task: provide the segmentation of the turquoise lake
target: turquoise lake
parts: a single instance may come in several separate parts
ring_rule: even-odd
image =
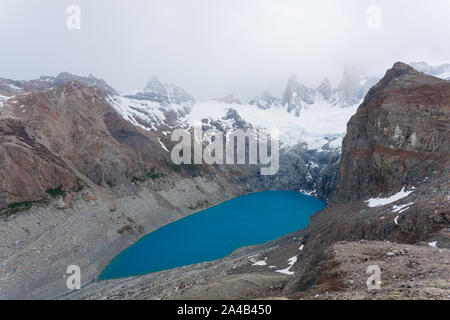
[[[145,236],[114,258],[101,274],[100,280],[140,275],[207,261],[217,260],[230,254],[236,249],[246,246],[260,244],[280,237],[306,227],[309,223],[309,217],[316,212],[325,208],[326,203],[314,197],[295,192],[285,191],[265,191],[236,198],[187,217],[165,226]]]

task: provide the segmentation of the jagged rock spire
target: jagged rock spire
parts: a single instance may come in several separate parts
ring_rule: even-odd
[[[161,82],[156,76],[153,76],[147,83],[146,87],[142,91],[125,96],[129,98],[141,100],[146,100],[161,103],[172,104],[185,105],[190,108],[195,102],[194,98],[187,93],[184,89],[173,84],[169,84]]]
[[[310,104],[314,103],[314,90],[308,88],[302,84],[299,84],[298,80],[296,75],[292,75],[289,79],[283,97],[283,103],[287,108],[288,112],[294,112],[296,116],[299,116],[301,110],[305,104]]]
[[[320,85],[316,90],[323,95],[324,98],[328,100],[331,97],[333,90],[329,81],[327,77],[325,77]]]

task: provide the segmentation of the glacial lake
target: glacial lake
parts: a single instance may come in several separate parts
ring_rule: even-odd
[[[240,247],[265,243],[306,227],[309,223],[309,217],[316,212],[325,208],[326,203],[314,197],[295,192],[285,191],[268,191],[239,197],[197,213],[160,228],[145,236],[115,257],[102,273],[99,279],[102,280],[135,276],[218,259],[225,257]]]

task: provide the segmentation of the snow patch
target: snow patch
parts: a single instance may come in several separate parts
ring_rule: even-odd
[[[9,88],[15,91],[21,92],[22,90],[23,92],[23,89],[16,86],[12,84],[8,84]]]
[[[170,152],[163,143],[159,137],[158,140],[158,141],[162,147],[165,151]]]
[[[372,198],[366,201],[367,205],[372,208],[377,207],[385,206],[385,205],[393,203],[408,196],[415,191],[413,190],[409,191],[405,191],[406,187],[402,187],[404,188],[399,192],[387,198]]]
[[[297,262],[297,256],[294,256],[288,260],[289,267],[286,268],[281,270],[276,270],[276,272],[283,273],[283,274],[292,275],[295,273],[289,270],[293,267],[292,266]]]
[[[316,191],[315,190],[311,191],[310,192],[302,189],[300,189],[299,192],[305,195],[311,196],[315,196],[316,195]]]
[[[267,256],[264,260],[258,261],[252,264],[254,266],[266,266],[267,264]]]
[[[0,108],[2,107],[4,102],[8,100],[10,97],[11,99],[11,97],[0,95]]]
[[[396,218],[394,220],[395,225],[398,225],[398,220],[399,216],[396,216]]]
[[[394,205],[393,208],[393,212],[396,213],[396,212],[401,213],[409,209],[410,206],[414,204],[414,202],[412,202],[407,204],[401,205]]]

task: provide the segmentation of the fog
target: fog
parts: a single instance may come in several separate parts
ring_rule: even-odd
[[[119,91],[141,88],[153,74],[166,82],[172,82],[184,88],[198,100],[224,96],[230,93],[245,101],[267,88],[274,95],[281,96],[290,74],[297,74],[300,81],[311,87],[317,86],[324,76],[328,76],[333,85],[337,85],[345,65],[355,67],[371,75],[382,75],[395,61],[438,60],[450,60],[450,0],[410,1],[318,0],[71,0],[0,0],[0,78],[29,79],[66,71],[81,75],[91,74],[104,79]],[[67,28],[68,5],[78,5],[81,10],[81,29]],[[368,5],[376,5],[381,11],[375,27],[367,23],[372,14],[367,12]]]

